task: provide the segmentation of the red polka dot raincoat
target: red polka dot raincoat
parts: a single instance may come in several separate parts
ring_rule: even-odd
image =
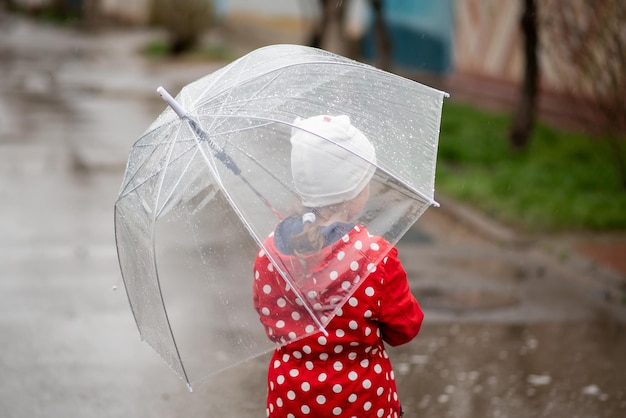
[[[313,306],[325,323],[326,306],[335,306],[342,289],[349,289],[345,303],[326,326],[327,336],[320,332],[310,334],[313,325],[301,302],[277,272],[265,251],[260,251],[254,263],[254,298],[255,306],[269,338],[279,343],[290,342],[275,351],[269,365],[268,376],[267,416],[271,418],[320,417],[399,417],[400,406],[392,367],[382,341],[394,346],[408,342],[418,334],[424,315],[411,293],[405,272],[397,256],[397,250],[382,238],[370,235],[364,227],[356,225],[336,241],[323,248],[321,252],[306,257],[307,267],[302,266],[301,277],[297,283],[302,293],[317,301]],[[296,271],[301,262],[293,255],[285,255],[278,250],[271,235],[263,245],[277,263],[289,263]],[[381,260],[374,266],[366,260]],[[296,339],[308,333],[307,337]]]

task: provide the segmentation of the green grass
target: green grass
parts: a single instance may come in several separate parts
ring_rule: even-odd
[[[481,111],[452,102],[446,102],[443,112],[436,183],[438,191],[468,203],[500,221],[533,231],[593,230],[597,231],[626,230],[626,190],[622,186],[606,141],[583,134],[562,131],[540,124],[536,125],[527,149],[516,152],[509,147],[508,132],[511,120],[509,116]]]
[[[230,62],[237,58],[238,58],[233,51],[226,46],[220,45],[200,45],[180,56],[179,58],[191,60],[215,61]],[[157,59],[171,57],[168,42],[161,40],[154,40],[147,44],[142,51],[144,55],[150,58]]]

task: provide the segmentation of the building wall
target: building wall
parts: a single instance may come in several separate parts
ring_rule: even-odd
[[[523,39],[519,25],[522,9],[522,0],[384,0],[386,19],[394,44],[394,63],[400,67],[411,69],[423,69],[441,73],[458,73],[518,84],[523,74]],[[285,18],[307,22],[317,15],[317,0],[214,0],[217,7],[225,15],[247,14],[268,18]],[[364,35],[364,54],[371,59],[376,56],[372,18],[368,0],[349,0],[348,24],[351,33]],[[558,90],[562,87],[559,78],[552,70],[553,66],[549,56],[539,50],[541,84],[553,90]]]
[[[522,40],[519,28],[520,0],[455,0],[455,8],[454,67],[456,71],[466,73],[510,80],[516,80],[520,78],[522,67]]]
[[[455,0],[455,18],[454,53],[454,72],[516,83],[520,81],[523,75],[524,58],[523,51],[523,37],[520,27],[520,22],[522,10],[522,2],[518,0]],[[552,64],[549,56],[543,53],[540,47],[539,52],[540,72],[541,84],[553,90],[558,90],[562,88],[559,78],[552,70]],[[541,7],[540,1],[537,7]]]

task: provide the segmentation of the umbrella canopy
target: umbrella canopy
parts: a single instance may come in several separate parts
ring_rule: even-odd
[[[318,49],[293,45],[278,45],[257,49],[219,70],[184,87],[174,100],[163,88],[159,91],[170,104],[132,147],[123,183],[115,207],[115,230],[120,266],[127,294],[140,334],[188,384],[311,333],[324,332],[324,327],[359,284],[359,280],[337,288],[323,303],[302,284],[302,266],[269,253],[268,257],[285,281],[284,291],[295,297],[301,310],[299,331],[277,338],[269,338],[253,305],[253,260],[279,222],[297,213],[314,198],[303,196],[302,185],[294,183],[294,173],[305,167],[293,161],[292,139],[300,132],[315,136],[325,145],[302,153],[300,159],[323,148],[333,156],[324,161],[327,183],[339,182],[344,174],[366,170],[370,179],[370,198],[353,221],[393,246],[428,207],[433,204],[435,168],[440,121],[444,93],[418,83]],[[317,116],[336,119],[354,126],[374,148],[367,152],[340,144],[331,136],[313,130],[303,121]],[[366,266],[374,265],[386,254],[358,251]],[[358,272],[363,280],[368,269]]]

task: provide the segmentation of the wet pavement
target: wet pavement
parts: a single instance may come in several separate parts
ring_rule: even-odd
[[[10,19],[0,25],[0,230],[0,418],[64,417],[264,417],[266,356],[247,362],[194,387],[193,394],[139,337],[121,282],[113,234],[113,208],[131,144],[165,107],[153,91],[161,84],[174,93],[187,82],[214,70],[218,64],[143,61],[134,51],[155,33],[139,31],[83,33]],[[407,345],[390,350],[406,417],[622,417],[626,415],[626,310],[621,300],[625,275],[574,253],[575,242],[551,237],[524,239],[442,198],[443,209],[430,209],[398,246],[414,290],[425,309],[426,319],[421,335]]]

